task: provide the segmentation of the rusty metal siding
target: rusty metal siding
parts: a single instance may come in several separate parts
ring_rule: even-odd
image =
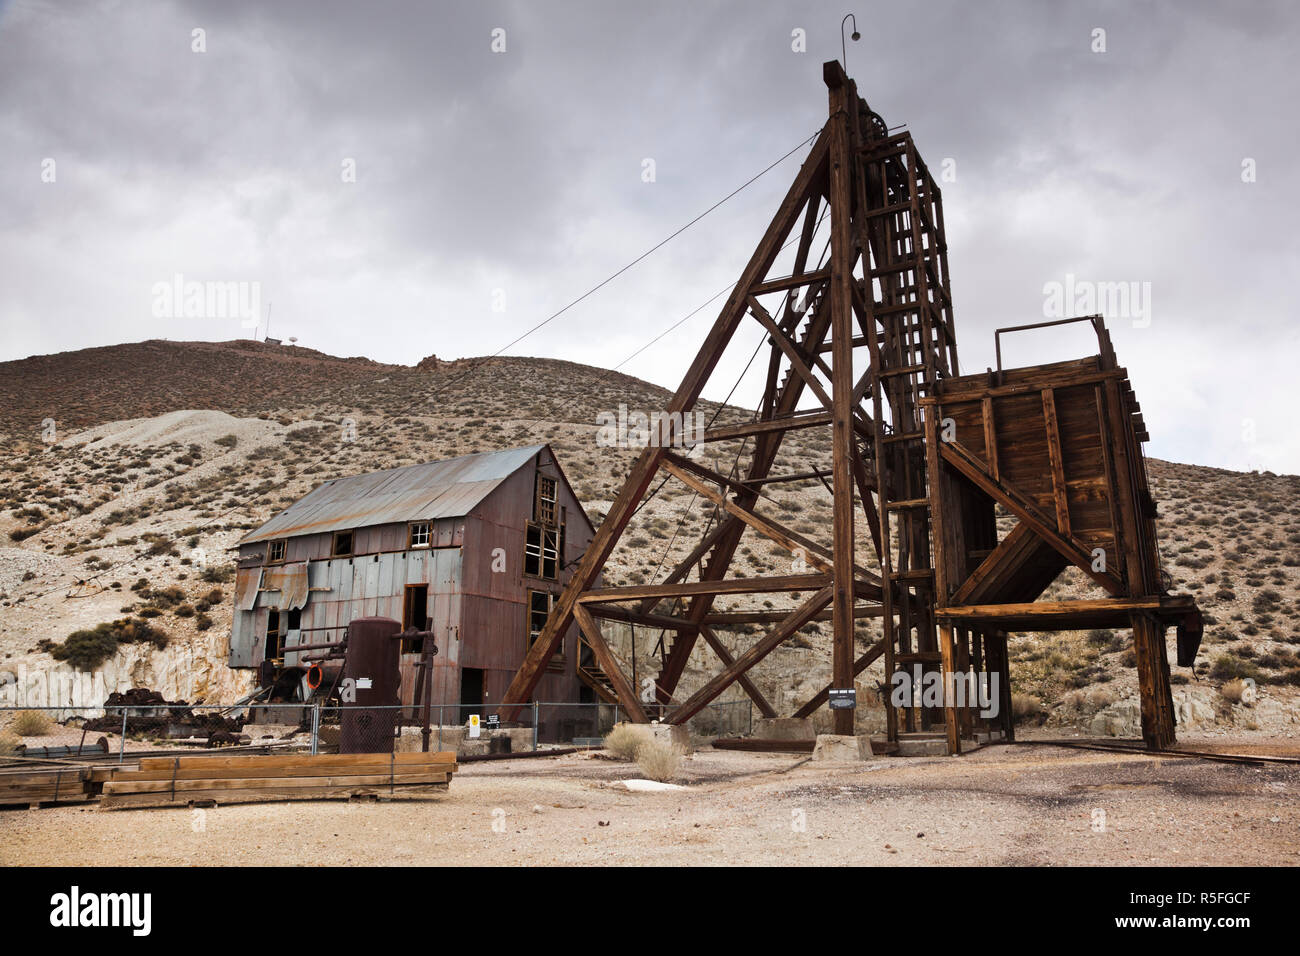
[[[572,572],[564,569],[556,582],[523,577],[525,527],[532,517],[536,470],[558,478],[558,502],[567,516],[564,563],[577,561],[589,543],[594,530],[546,445],[539,446],[508,475],[502,477],[468,514],[432,519],[431,548],[407,549],[407,520],[394,521],[368,528],[354,528],[354,556],[330,558],[333,532],[316,532],[289,538],[285,561],[308,561],[308,599],[293,641],[312,644],[340,641],[348,623],[356,618],[382,616],[402,622],[407,584],[429,585],[429,609],[438,650],[433,669],[432,703],[452,708],[460,703],[460,666],[483,669],[487,703],[497,703],[523,659],[527,640],[526,599],[530,587],[559,594]],[[236,612],[231,645],[231,666],[256,666],[262,659],[266,620],[263,601],[249,612]],[[581,684],[576,675],[577,625],[563,639],[564,669],[545,673],[536,691],[537,700],[577,701]],[[413,704],[416,655],[401,655],[402,701]],[[241,544],[240,557],[261,556],[265,545],[256,541]],[[238,572],[256,581],[264,568],[259,564]],[[287,643],[286,665],[303,664],[290,649]],[[498,557],[504,558],[504,571],[491,570]]]

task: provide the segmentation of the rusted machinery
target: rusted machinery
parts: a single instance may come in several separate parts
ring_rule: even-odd
[[[835,733],[853,733],[854,678],[880,659],[888,681],[901,672],[939,677],[941,703],[885,700],[889,747],[909,733],[939,734],[954,754],[972,737],[1012,737],[1006,633],[1123,625],[1133,628],[1146,744],[1157,749],[1175,741],[1164,633],[1176,624],[1193,656],[1199,617],[1192,599],[1171,597],[1162,584],[1152,504],[1141,449],[1146,427],[1100,317],[1088,317],[1098,332],[1099,353],[1075,362],[966,375],[959,373],[940,190],[906,131],[894,131],[863,101],[837,61],[824,64],[830,117],[666,410],[669,432],[646,446],[504,697],[501,714],[511,720],[527,702],[569,623],[576,619],[613,696],[632,720],[683,723],[736,682],[766,717],[777,712],[745,674],[814,619],[832,624],[831,682],[793,713],[803,718],[831,702]],[[684,454],[671,425],[694,408],[728,344],[747,320],[763,326],[770,346],[766,388],[752,421],[709,428],[702,442],[744,441],[744,465],[725,475]],[[660,580],[634,586],[595,587],[599,576],[655,479],[673,478],[714,508],[701,542]],[[778,468],[783,438],[794,429],[827,429],[831,460],[823,478],[834,499],[829,539],[816,540],[779,522],[762,505],[773,485],[808,478],[808,462],[795,459]],[[610,619],[667,630],[652,700],[644,700],[610,650],[599,622]],[[728,576],[743,534],[754,531],[798,556],[807,571],[785,576]],[[701,638],[723,662],[722,671],[682,700],[676,692],[687,661]],[[1098,594],[1074,603],[1038,601],[1044,590],[1067,567],[1077,568]],[[726,595],[785,595],[799,591],[798,603],[771,611],[716,611],[715,602]],[[957,676],[998,677],[999,706],[979,708],[957,693]],[[754,622],[772,627],[734,657],[715,631]],[[811,257],[823,218],[829,219],[828,257]],[[794,244],[790,274],[771,275],[783,247]],[[854,533],[858,516],[870,531],[861,545]],[[995,515],[1000,506],[1010,518],[1000,530]],[[882,622],[879,640],[868,627],[876,617]]]

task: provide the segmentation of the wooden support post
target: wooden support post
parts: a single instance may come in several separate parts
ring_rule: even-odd
[[[832,442],[833,537],[832,680],[838,689],[853,689],[854,616],[854,488],[852,472],[852,457],[855,438],[853,427],[853,324],[852,291],[854,255],[851,222],[851,180],[854,160],[850,144],[849,110],[858,111],[855,85],[838,70],[826,70],[825,77],[829,90],[831,250]],[[834,733],[852,736],[854,729],[854,710],[837,708],[832,712]]]
[[[942,659],[942,675],[943,679],[945,724],[948,750],[950,755],[959,755],[961,751],[961,735],[960,720],[955,699],[955,682],[957,678],[957,657],[953,627],[947,623],[939,625],[939,642]]]
[[[1141,613],[1132,615],[1135,654],[1137,661],[1143,737],[1148,750],[1158,750],[1170,748],[1176,742],[1176,720],[1173,706],[1166,647],[1164,626],[1153,616]]]

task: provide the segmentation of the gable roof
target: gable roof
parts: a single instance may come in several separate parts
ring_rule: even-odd
[[[476,454],[335,479],[325,482],[238,542],[242,545],[266,540],[411,521],[426,521],[467,515],[501,483],[549,446],[543,444]]]

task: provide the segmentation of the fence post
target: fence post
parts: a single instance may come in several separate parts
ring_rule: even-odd
[[[124,761],[124,756],[127,728],[127,718],[128,710],[126,706],[123,706],[122,721],[120,749],[119,750],[119,765]]]
[[[439,705],[438,724],[438,749],[440,753],[443,749],[443,705]]]
[[[536,752],[539,748],[539,702],[534,699],[533,706],[533,717],[532,721],[533,741],[533,751]]]
[[[319,702],[314,702],[312,706],[311,739],[311,748],[310,753],[316,756],[319,752],[320,707]]]

